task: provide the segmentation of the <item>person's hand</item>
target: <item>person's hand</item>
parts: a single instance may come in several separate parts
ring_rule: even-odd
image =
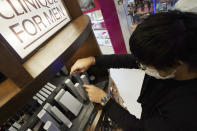
[[[84,85],[84,87],[88,93],[88,94],[90,101],[97,103],[101,103],[101,99],[106,96],[107,96],[107,93],[105,92],[101,89],[93,85]]]
[[[73,72],[81,73],[86,71],[90,66],[95,64],[95,57],[88,57],[86,58],[80,59],[76,61],[74,65],[72,66],[70,74],[71,76]]]

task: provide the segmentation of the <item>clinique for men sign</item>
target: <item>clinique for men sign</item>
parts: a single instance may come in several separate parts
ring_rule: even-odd
[[[62,0],[0,0],[0,32],[2,36],[21,58],[22,59],[26,57],[28,55],[45,41],[62,27],[70,21],[69,15],[62,2]]]

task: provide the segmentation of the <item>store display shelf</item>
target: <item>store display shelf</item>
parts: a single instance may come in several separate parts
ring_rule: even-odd
[[[64,27],[57,33],[44,43],[44,47],[37,52],[22,65],[28,73],[33,77],[33,80],[27,82],[22,88],[15,85],[15,83],[8,79],[0,85],[0,115],[1,117],[0,122],[1,124],[7,120],[11,116],[21,107],[31,99],[34,94],[39,91],[41,87],[45,85],[47,81],[51,78],[62,68],[78,49],[82,46],[84,42],[89,36],[92,30],[91,25],[90,19],[86,15],[82,15],[74,20],[66,26]]]
[[[53,63],[60,57],[68,57],[68,54],[72,54],[74,50],[78,50],[77,49],[83,42],[88,36],[91,30],[91,23],[89,18],[85,15],[83,15],[73,21],[65,27],[54,37],[48,41],[47,42],[44,47],[39,50],[39,51],[23,64],[24,68],[28,71],[33,78],[35,78],[37,77],[44,71]]]

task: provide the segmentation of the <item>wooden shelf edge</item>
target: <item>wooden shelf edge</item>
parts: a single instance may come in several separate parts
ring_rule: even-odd
[[[85,15],[83,15],[73,21],[56,34],[54,38],[53,38],[48,41],[47,42],[43,48],[42,48],[36,53],[28,60],[23,64],[24,67],[34,79],[35,78],[37,77],[44,71],[57,59],[67,50],[72,46],[74,46],[72,44],[76,41],[85,33],[89,33],[91,29],[91,23],[89,17]],[[86,37],[88,37],[88,35],[83,35]]]
[[[16,85],[14,82],[9,79],[6,80],[2,83],[0,83],[0,107],[1,107],[16,95],[20,92],[21,89],[17,86]]]
[[[98,112],[92,124],[87,126],[85,130],[86,131],[95,131],[101,116],[103,111],[102,110],[98,110]]]

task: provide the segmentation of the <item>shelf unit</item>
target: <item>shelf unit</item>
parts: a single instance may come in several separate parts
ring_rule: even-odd
[[[59,32],[57,33],[55,37],[45,43],[45,46],[42,48],[36,53],[28,60],[22,65],[26,71],[30,74],[33,79],[32,79],[26,83],[28,84],[23,87],[16,85],[13,81],[9,79],[0,84],[0,107],[1,107],[12,98],[20,92],[24,90],[29,87],[34,86],[41,86],[37,83],[40,83],[40,79],[43,80],[47,77],[52,76],[61,69],[69,59],[78,49],[88,37],[91,31],[91,25],[88,16],[82,15],[65,27]],[[51,70],[53,71],[56,70],[52,74]]]
[[[60,71],[62,67],[66,65],[69,69],[77,59],[84,57],[92,56],[101,55],[101,52],[99,48],[91,27],[91,23],[89,17],[85,15],[83,15],[79,6],[77,0],[63,0],[65,4],[72,19],[72,21],[55,34],[44,43],[43,44],[44,46],[39,50],[24,63],[21,63],[17,58],[4,44],[0,42],[0,51],[1,53],[0,58],[1,62],[0,66],[0,70],[8,79],[2,83],[0,85],[0,125],[8,120],[11,116],[34,96],[56,73]]]

